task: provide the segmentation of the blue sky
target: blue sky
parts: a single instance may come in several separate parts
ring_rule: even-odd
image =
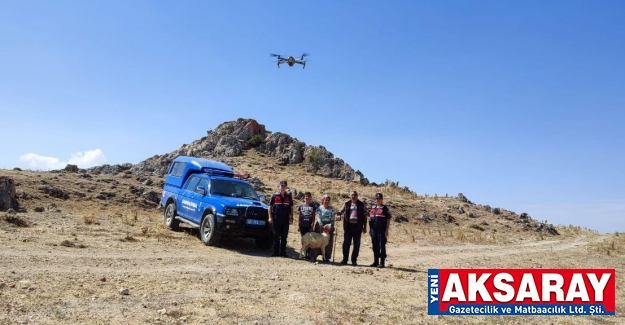
[[[105,164],[137,163],[154,155],[167,153],[204,136],[207,130],[240,117],[255,118],[270,131],[287,133],[310,145],[322,145],[373,181],[394,180],[420,194],[464,194],[474,202],[531,214],[533,218],[557,224],[573,224],[605,232],[625,231],[625,108],[625,2],[619,1],[104,1],[0,1],[0,136],[3,140],[0,168],[50,169],[71,162],[83,167]],[[296,55],[310,53],[307,69],[283,66],[278,69],[269,54]]]

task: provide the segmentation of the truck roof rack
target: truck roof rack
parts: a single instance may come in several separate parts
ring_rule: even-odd
[[[232,172],[221,169],[207,167],[203,167],[202,172],[208,175],[215,176],[221,176],[225,177],[241,179],[245,179],[249,178],[249,175],[240,173]]]
[[[235,175],[232,171],[228,171],[223,169],[207,167],[202,167],[202,172],[212,176],[221,176],[233,178]]]
[[[243,174],[234,172],[236,173],[233,174],[235,178],[242,179],[242,180],[245,179],[249,178],[249,175],[247,174]]]

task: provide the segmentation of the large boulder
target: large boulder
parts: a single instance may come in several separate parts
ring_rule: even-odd
[[[16,209],[18,206],[14,181],[10,178],[3,175],[0,179],[0,211],[6,211],[10,209]]]

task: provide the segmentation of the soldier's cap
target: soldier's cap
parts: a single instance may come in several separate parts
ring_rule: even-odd
[[[287,186],[287,181],[285,180],[281,180],[283,181],[280,181],[279,185],[282,186]]]
[[[383,199],[383,194],[381,193],[376,193],[375,196],[376,199]]]

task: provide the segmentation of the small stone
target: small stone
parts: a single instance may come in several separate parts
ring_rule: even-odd
[[[129,295],[129,289],[125,288],[121,288],[123,289],[119,289],[121,290],[119,291],[121,295]]]
[[[101,277],[99,280],[102,282],[106,282],[106,277]]]

